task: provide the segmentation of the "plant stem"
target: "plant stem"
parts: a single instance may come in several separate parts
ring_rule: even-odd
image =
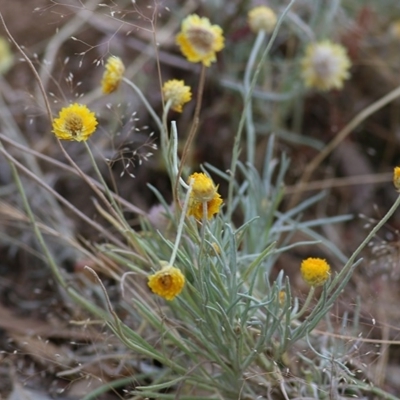
[[[315,287],[313,286],[311,286],[310,290],[307,296],[306,300],[303,305],[300,311],[290,319],[295,320],[299,319],[304,313],[305,313],[309,306],[315,292]]]
[[[255,153],[255,146],[256,138],[255,129],[253,121],[252,104],[252,95],[246,101],[246,97],[245,100],[246,125],[247,139],[247,162],[252,165],[254,165]],[[266,32],[262,30],[258,33],[255,42],[253,46],[248,60],[244,76],[243,93],[245,98],[247,93],[251,92],[251,71],[252,71],[258,54],[262,44],[266,36]]]
[[[122,80],[124,82],[134,90],[152,117],[157,126],[161,133],[163,129],[163,127],[162,122],[158,116],[155,112],[153,108],[147,100],[140,89],[135,84],[125,77],[123,77]]]
[[[199,119],[202,102],[204,87],[205,85],[206,67],[202,65],[197,95],[196,106],[192,124],[190,131],[183,150],[177,177],[174,187],[174,200],[177,201],[178,197],[178,188],[179,182],[185,163],[187,157],[196,134],[199,124]]]

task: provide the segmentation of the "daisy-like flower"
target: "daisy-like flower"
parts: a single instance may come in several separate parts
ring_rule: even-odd
[[[103,94],[109,94],[115,91],[118,87],[125,71],[125,67],[121,59],[115,56],[108,57],[105,67],[105,69],[101,83],[102,89]]]
[[[184,81],[180,80],[172,79],[165,82],[162,89],[164,96],[166,102],[171,101],[171,109],[177,112],[182,112],[182,106],[186,103],[190,101],[192,97],[191,89],[189,86],[185,86]]]
[[[258,6],[249,11],[248,16],[248,23],[250,28],[253,32],[257,33],[262,30],[268,33],[272,32],[277,22],[277,18],[275,12],[271,8],[264,6]]]
[[[351,63],[345,48],[339,44],[335,44],[327,40],[311,44],[307,47],[305,55],[301,61],[302,75],[306,86],[315,88],[324,91],[332,89],[342,89],[344,80],[350,78],[349,70]]]
[[[224,41],[223,32],[220,26],[211,24],[208,18],[204,17],[200,17],[193,13],[184,19],[181,26],[181,32],[176,37],[176,42],[180,47],[183,54],[187,59],[188,61],[193,63],[202,62],[204,66],[209,67],[211,63],[216,61],[216,52],[221,51],[224,47]]]
[[[399,168],[398,166],[394,168],[393,179],[393,184],[398,191],[400,191],[400,166]]]
[[[190,194],[190,198],[188,212],[188,216],[194,216],[198,220],[202,220],[204,207],[207,209],[207,219],[211,219],[214,215],[218,213],[223,202],[220,195],[217,191],[218,187],[216,187],[210,177],[203,173],[195,173],[190,175],[188,181],[189,185],[192,181],[192,190]]]
[[[309,258],[302,261],[301,268],[301,275],[305,282],[311,286],[319,286],[324,284],[328,279],[330,275],[330,267],[326,260],[318,258]]]
[[[181,271],[177,268],[170,265],[166,265],[159,271],[152,275],[148,276],[148,285],[152,291],[154,293],[168,300],[173,300],[176,296],[180,294],[185,284],[185,278]]]
[[[61,109],[58,118],[54,119],[52,127],[54,127],[52,131],[59,139],[63,140],[86,141],[95,131],[98,123],[94,113],[89,110],[86,105],[75,103]]]

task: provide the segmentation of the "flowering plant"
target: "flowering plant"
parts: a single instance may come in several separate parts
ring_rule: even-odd
[[[331,226],[350,222],[352,215],[310,217],[311,209],[324,198],[324,192],[300,197],[318,160],[336,146],[301,134],[305,101],[309,88],[320,90],[330,106],[337,94],[330,89],[344,89],[351,64],[345,48],[328,40],[317,41],[315,37],[326,37],[327,32],[314,32],[302,18],[308,9],[298,12],[292,0],[281,8],[257,7],[243,14],[243,8],[233,14],[244,27],[236,33],[223,12],[213,14],[211,2],[200,7],[205,16],[191,14],[180,20],[178,11],[170,13],[171,25],[159,8],[149,20],[148,11],[139,13],[139,22],[150,25],[133,41],[130,28],[120,27],[126,36],[114,47],[111,38],[106,49],[121,55],[94,61],[97,67],[83,86],[88,93],[74,93],[73,101],[63,92],[64,107],[49,88],[64,81],[72,87],[72,75],[47,83],[47,63],[38,71],[24,50],[13,41],[33,73],[43,97],[35,99],[48,113],[42,120],[44,143],[57,149],[52,158],[1,134],[0,154],[8,161],[20,202],[10,215],[34,232],[34,252],[40,262],[49,267],[69,316],[63,320],[107,339],[100,343],[102,360],[112,360],[99,371],[108,381],[98,388],[85,388],[84,400],[95,398],[110,390],[132,400],[141,398],[197,400],[204,399],[285,399],[366,397],[370,394],[393,400],[382,388],[364,383],[371,376],[350,358],[359,342],[359,308],[352,308],[353,324],[343,312],[341,326],[333,325],[331,315],[360,261],[359,255],[399,206],[400,197],[349,255],[329,237]],[[305,168],[291,169],[281,141],[288,137],[319,154]],[[85,369],[87,352],[96,360],[99,348],[86,346],[73,367],[57,372],[57,378],[69,374],[90,377],[93,370]],[[341,139],[370,114],[400,95],[400,89],[370,106],[337,134]],[[114,5],[99,4],[90,23],[107,30],[100,8],[110,7],[113,22],[129,17],[130,12],[115,13]],[[42,161],[62,170],[62,180],[40,174]],[[395,188],[400,191],[400,167],[395,167],[392,178]],[[300,180],[292,197],[285,181],[293,178]],[[197,162],[207,152],[214,155],[215,164]],[[19,160],[7,146],[25,150]],[[308,152],[291,152],[307,163]],[[51,182],[67,182],[65,193]],[[213,118],[222,116],[227,120],[215,127]],[[225,96],[225,102],[212,103],[213,96]],[[140,57],[131,56],[132,48],[140,48]],[[142,41],[151,38],[153,46],[144,47]],[[74,22],[80,27],[85,13]],[[70,220],[80,222],[71,229]],[[317,11],[310,22],[320,18]],[[40,202],[32,195],[39,191]],[[72,258],[74,267],[65,267]],[[244,40],[236,44],[236,35]],[[48,54],[55,50],[53,41]]]

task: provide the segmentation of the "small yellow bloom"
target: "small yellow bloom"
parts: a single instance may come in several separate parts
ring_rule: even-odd
[[[178,112],[182,112],[182,106],[186,103],[190,101],[192,97],[191,89],[189,86],[185,86],[183,80],[172,79],[165,82],[162,89],[166,102],[171,101],[171,109]]]
[[[152,291],[154,293],[168,300],[173,300],[176,296],[180,294],[185,284],[185,278],[181,271],[177,268],[170,265],[166,265],[159,271],[152,275],[148,276],[148,285]]]
[[[0,37],[0,74],[3,74],[7,72],[12,65],[13,63],[13,55],[11,51],[9,43],[4,37]]]
[[[257,33],[262,30],[268,33],[272,32],[277,22],[277,18],[275,12],[271,8],[264,6],[258,6],[249,11],[248,16],[248,23],[250,28],[253,32]]]
[[[326,260],[318,258],[309,258],[302,261],[301,268],[301,274],[305,282],[311,286],[319,286],[324,284],[328,279],[330,275],[330,267]]]
[[[105,94],[109,94],[115,91],[118,87],[125,71],[125,67],[121,59],[115,56],[108,57],[105,67],[105,69],[101,83],[102,87],[102,92]]]
[[[335,44],[327,40],[311,44],[307,47],[305,55],[301,61],[302,75],[306,86],[315,88],[319,90],[342,89],[344,80],[350,78],[349,70],[351,63],[345,48],[339,44]]]
[[[394,170],[393,179],[393,183],[395,187],[399,192],[400,190],[400,167],[395,167]]]
[[[95,131],[98,123],[95,116],[94,112],[92,112],[84,105],[75,103],[67,107],[62,108],[58,118],[54,119],[52,132],[60,139],[63,140],[86,141]]]
[[[192,190],[191,195],[193,199],[199,202],[209,201],[213,199],[216,193],[218,188],[214,184],[210,177],[203,173],[194,173],[188,177],[188,181],[189,185],[193,179]]]
[[[223,202],[220,195],[217,191],[218,187],[216,187],[210,177],[203,173],[194,173],[189,176],[188,183],[192,183],[192,190],[190,194],[190,198],[188,212],[188,216],[194,216],[198,220],[202,220],[204,207],[206,208],[207,219],[211,219],[213,215],[218,213],[221,205]]]
[[[217,25],[212,25],[207,17],[200,17],[195,14],[191,14],[182,21],[181,32],[176,37],[176,42],[180,47],[183,54],[187,59],[188,61],[193,63],[202,62],[204,66],[209,67],[211,63],[216,61],[216,52],[221,51],[224,47],[224,40],[222,28]]]

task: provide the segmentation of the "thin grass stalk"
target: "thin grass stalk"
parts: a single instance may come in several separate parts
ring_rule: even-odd
[[[190,131],[185,144],[179,166],[178,174],[177,179],[173,188],[174,197],[174,201],[177,202],[178,200],[178,183],[182,174],[186,159],[190,151],[192,143],[196,135],[198,129],[199,123],[200,114],[202,103],[206,74],[206,67],[202,64],[200,75],[197,95],[196,102],[196,106]]]
[[[335,136],[324,148],[321,152],[319,152],[312,161],[308,164],[300,178],[299,182],[296,186],[297,192],[293,194],[288,206],[289,209],[293,208],[298,202],[300,197],[300,193],[304,191],[307,184],[314,172],[330,153],[358,126],[365,120],[379,110],[391,102],[400,97],[400,86],[399,86],[361,111],[339,132]]]
[[[106,321],[110,319],[104,311],[93,304],[82,296],[65,281],[54,258],[51,253],[41,232],[36,221],[36,219],[28,201],[24,188],[19,176],[17,169],[13,163],[9,162],[13,177],[21,197],[25,209],[31,222],[34,233],[45,256],[55,279],[59,285],[67,291],[67,292],[75,301],[92,314]]]
[[[276,38],[281,25],[287,13],[295,2],[295,0],[291,0],[290,2],[281,15],[278,20],[276,26],[266,47],[260,58],[259,62],[253,76],[248,93],[245,94],[244,108],[240,119],[238,129],[235,135],[232,153],[231,165],[229,173],[230,177],[229,182],[227,203],[226,220],[231,222],[233,211],[233,192],[235,184],[236,169],[238,163],[242,133],[246,120],[247,115],[246,112],[248,103],[251,97],[263,64],[265,62],[266,58],[269,53]]]
[[[8,153],[5,148],[1,144],[0,148],[0,152],[9,162],[11,164],[17,167],[27,176],[54,196],[54,197],[68,208],[83,221],[100,233],[114,244],[119,246],[124,247],[123,243],[120,241],[113,235],[106,230],[99,224],[89,218],[57,192],[51,187],[38,177],[22,164]]]

